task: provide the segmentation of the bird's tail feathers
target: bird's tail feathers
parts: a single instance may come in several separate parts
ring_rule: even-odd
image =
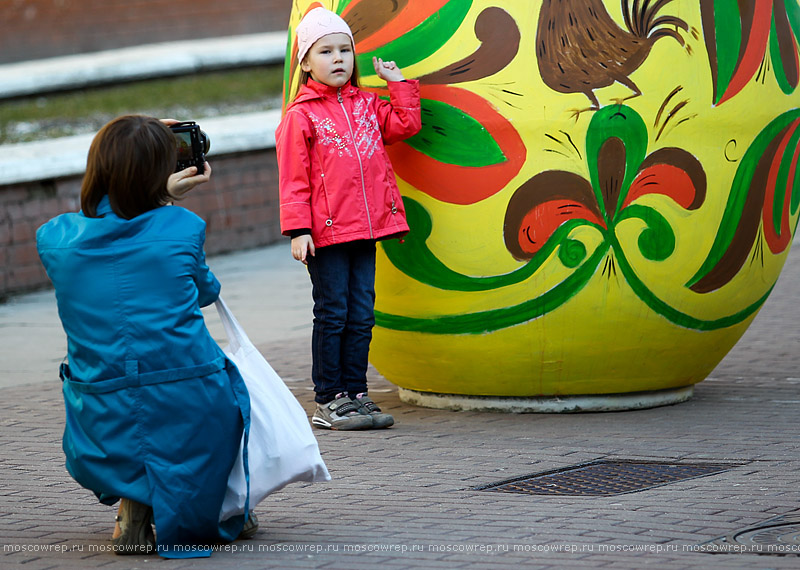
[[[622,6],[624,21],[630,32],[639,37],[655,40],[661,37],[674,37],[681,45],[685,45],[684,39],[678,31],[678,28],[689,31],[688,24],[680,18],[673,16],[658,16],[659,11],[674,0],[622,0]]]

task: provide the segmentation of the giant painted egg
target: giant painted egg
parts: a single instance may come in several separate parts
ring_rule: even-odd
[[[388,148],[403,196],[411,231],[404,241],[386,241],[379,246],[375,329],[370,358],[377,370],[399,387],[406,400],[438,405],[425,394],[540,401],[581,396],[680,393],[705,378],[742,335],[773,288],[790,248],[798,217],[798,140],[800,136],[798,45],[800,10],[797,0],[544,0],[495,2],[478,0],[296,0],[291,17],[285,83],[286,102],[297,90],[298,71],[293,31],[305,11],[320,5],[339,13],[352,27],[362,87],[385,97],[388,91],[371,66],[372,55],[396,61],[407,77],[421,81],[422,132]]]

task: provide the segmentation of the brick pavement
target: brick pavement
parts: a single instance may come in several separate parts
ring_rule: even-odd
[[[262,527],[254,539],[232,544],[237,551],[219,551],[207,560],[161,562],[155,557],[119,558],[106,551],[112,526],[113,509],[100,505],[65,474],[60,444],[63,414],[57,382],[50,380],[0,389],[0,568],[140,568],[163,563],[172,568],[410,568],[643,568],[800,568],[799,556],[692,553],[691,546],[800,508],[800,392],[796,293],[800,276],[800,252],[794,251],[774,292],[744,337],[707,380],[697,385],[694,398],[684,404],[632,412],[561,415],[517,415],[429,410],[400,403],[395,388],[371,370],[372,396],[398,419],[390,430],[351,433],[315,432],[334,480],[327,484],[294,485],[266,499],[257,508]],[[310,314],[306,277],[298,266],[284,263],[285,244],[211,260],[230,304],[260,348],[308,410],[312,410],[308,329],[301,321]],[[734,462],[743,464],[719,474],[612,497],[544,497],[477,491],[473,487],[520,475],[566,467],[601,458]],[[276,325],[256,326],[266,304],[287,331],[285,337],[270,337]],[[6,323],[13,321],[13,304],[0,313],[0,343],[9,336]],[[271,262],[255,269],[259,260]]]

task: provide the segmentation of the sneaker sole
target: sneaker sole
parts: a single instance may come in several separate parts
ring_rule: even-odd
[[[382,429],[390,427],[394,424],[394,418],[389,414],[384,413],[380,412],[374,413],[367,413],[360,411],[364,416],[371,418],[372,422],[372,429]]]
[[[364,422],[352,423],[347,423],[343,422],[336,424],[331,423],[319,418],[314,417],[311,422],[313,426],[322,429],[327,429],[337,431],[352,431],[369,429],[374,426],[371,417],[369,423]]]
[[[380,420],[373,416],[373,429],[382,429],[390,427],[394,424],[394,418],[390,417],[384,420]]]

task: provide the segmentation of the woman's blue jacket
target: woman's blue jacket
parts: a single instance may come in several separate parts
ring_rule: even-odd
[[[95,219],[79,213],[62,214],[43,225],[37,232],[38,252],[56,292],[59,315],[67,336],[69,365],[62,365],[63,393],[66,409],[66,423],[63,441],[67,469],[79,484],[95,492],[102,503],[113,504],[120,496],[153,506],[159,553],[167,557],[207,556],[210,551],[197,545],[236,539],[244,521],[242,515],[220,523],[218,519],[228,477],[249,419],[249,396],[241,376],[209,334],[200,308],[217,300],[221,286],[206,264],[204,252],[205,222],[186,209],[175,206],[160,207],[128,220],[115,216],[106,197],[99,203]]]

